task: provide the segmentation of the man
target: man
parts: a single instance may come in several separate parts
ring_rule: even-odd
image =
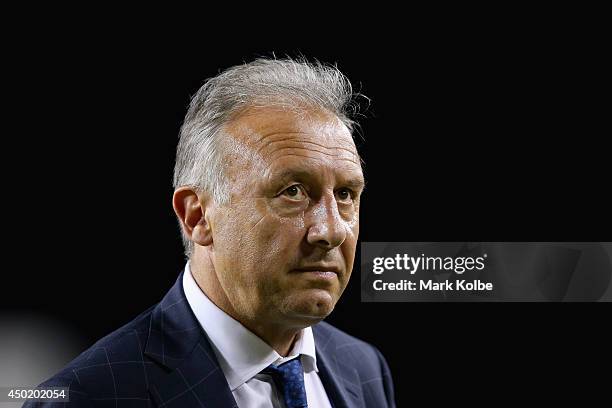
[[[346,286],[352,270],[359,229],[359,198],[364,186],[361,164],[351,133],[353,123],[348,117],[353,97],[349,81],[335,68],[303,61],[262,59],[230,69],[211,79],[194,95],[181,131],[175,168],[173,206],[180,224],[189,261],[174,287],[159,304],[94,345],[43,386],[70,386],[70,406],[153,407],[394,407],[393,386],[388,366],[381,354],[373,347],[320,321],[330,314]]]

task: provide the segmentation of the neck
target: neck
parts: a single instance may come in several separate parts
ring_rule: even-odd
[[[292,349],[301,329],[300,328],[288,329],[281,327],[266,326],[264,325],[250,325],[240,322],[246,327],[267,343],[271,347],[281,356],[286,357]]]
[[[278,323],[278,319],[258,316],[248,316],[238,313],[236,309],[229,300],[219,281],[209,252],[205,249],[202,251],[195,250],[190,260],[190,269],[195,281],[204,294],[219,308],[246,328],[259,337],[277,352],[280,356],[287,356],[291,350],[298,334],[303,328],[298,326],[292,327]]]

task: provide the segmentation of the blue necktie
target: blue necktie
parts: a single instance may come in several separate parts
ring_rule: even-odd
[[[278,366],[271,365],[264,369],[263,373],[271,375],[283,396],[286,408],[307,408],[307,403],[306,392],[304,383],[303,368],[301,363],[300,356]]]

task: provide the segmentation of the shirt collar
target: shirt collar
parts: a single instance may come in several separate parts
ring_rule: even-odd
[[[316,355],[314,337],[310,326],[300,331],[292,349],[287,357],[282,357],[272,348],[260,338],[215,305],[201,290],[192,276],[188,261],[183,277],[183,286],[186,298],[193,312],[209,339],[232,392],[271,364],[279,365],[300,355],[305,372],[318,371],[316,364]]]

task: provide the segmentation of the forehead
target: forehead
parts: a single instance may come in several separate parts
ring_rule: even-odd
[[[340,119],[331,113],[316,111],[293,112],[267,108],[261,108],[242,115],[227,126],[228,133],[240,147],[243,156],[248,159],[251,170],[254,165],[267,174],[286,173],[288,169],[316,172],[327,169],[342,173],[356,173],[361,176],[360,159],[350,132]]]

